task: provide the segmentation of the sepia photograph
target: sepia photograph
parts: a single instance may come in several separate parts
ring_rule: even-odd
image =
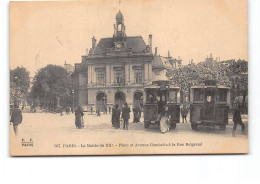
[[[246,0],[98,0],[96,1],[30,1],[10,2],[9,7],[9,62],[10,70],[9,101],[9,156],[106,155],[147,155],[198,154],[249,154],[248,135],[249,124],[248,113],[248,9]]]

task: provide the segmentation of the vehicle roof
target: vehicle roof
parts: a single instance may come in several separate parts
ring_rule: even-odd
[[[211,85],[196,85],[191,87],[192,89],[197,88],[204,88],[202,89],[207,88],[212,88],[227,89],[232,89],[228,86],[224,85],[219,85],[215,86]]]
[[[161,87],[159,85],[155,85],[154,84],[144,87],[144,89],[158,89]],[[180,87],[176,86],[172,86],[170,85],[168,89],[180,89]]]

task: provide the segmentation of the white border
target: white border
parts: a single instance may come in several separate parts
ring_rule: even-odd
[[[180,182],[195,183],[260,183],[260,123],[258,122],[260,91],[259,79],[260,69],[260,0],[249,0],[248,4],[249,10],[249,85],[249,100],[250,104],[249,109],[250,113],[249,118],[250,125],[249,132],[250,153],[247,155],[231,155],[201,156],[147,156],[93,157],[44,157],[22,158],[15,158],[9,157],[8,109],[9,67],[9,9],[8,0],[2,0],[0,10],[1,18],[1,56],[1,85],[0,96],[1,100],[0,143],[0,183],[8,184],[9,183],[25,183],[29,184],[42,183],[46,184],[53,183],[108,183],[164,183],[169,182],[176,183]]]

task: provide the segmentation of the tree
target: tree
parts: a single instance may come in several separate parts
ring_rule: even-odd
[[[53,65],[48,65],[45,67],[40,69],[36,74],[34,78],[33,83],[31,94],[31,98],[34,99],[34,103],[38,98],[40,107],[48,108],[54,110],[60,105],[64,107],[67,103],[68,95],[70,94],[71,90],[71,84],[68,72],[62,67],[61,66]]]
[[[22,67],[18,67],[13,70],[10,70],[10,103],[15,103],[13,104],[19,105],[21,102],[24,105],[26,97],[28,94],[28,90],[30,86],[30,81],[29,72],[26,68]]]

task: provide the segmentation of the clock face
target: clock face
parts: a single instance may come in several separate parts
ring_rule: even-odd
[[[121,47],[121,43],[117,43],[116,46],[117,49],[120,49]]]

